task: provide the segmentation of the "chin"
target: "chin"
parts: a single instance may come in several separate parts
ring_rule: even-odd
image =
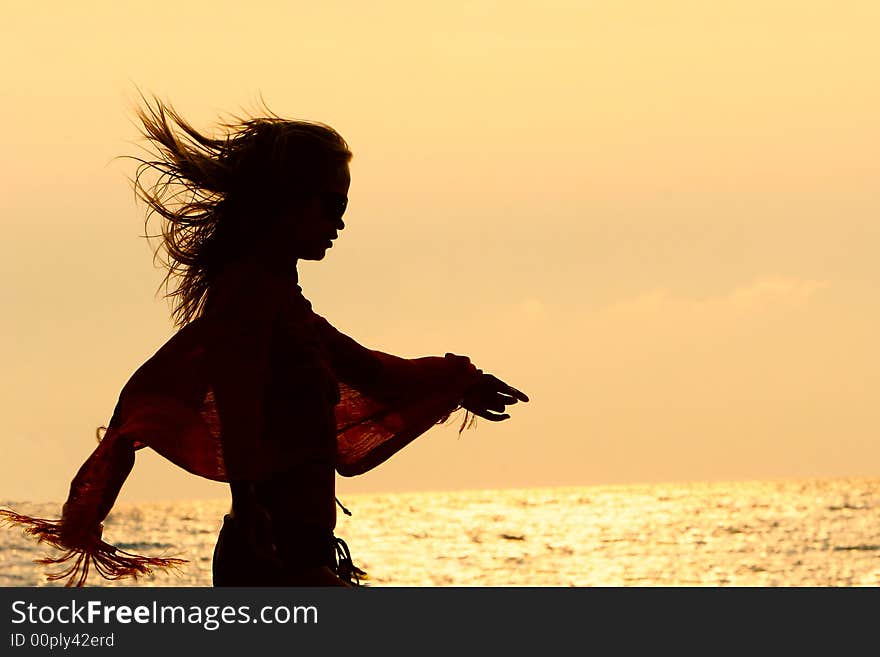
[[[312,252],[301,254],[299,257],[300,260],[313,261],[319,261],[324,259],[326,255],[327,249],[323,247],[322,249],[318,249]]]

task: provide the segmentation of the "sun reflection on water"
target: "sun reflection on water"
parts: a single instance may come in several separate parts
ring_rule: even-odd
[[[336,531],[350,546],[356,563],[369,572],[372,586],[880,586],[880,479],[845,479],[730,483],[706,483],[356,495],[344,496],[353,517],[340,517]],[[130,551],[153,555],[178,556],[191,560],[181,572],[140,579],[139,586],[210,586],[212,549],[227,503],[220,501],[120,505],[106,521],[105,538]],[[49,549],[35,545],[16,530],[0,531],[0,586],[38,586],[47,584],[33,561]],[[8,504],[23,512],[55,517],[60,504]],[[92,585],[120,585],[95,578]]]

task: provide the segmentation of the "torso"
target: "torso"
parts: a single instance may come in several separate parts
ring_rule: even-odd
[[[303,297],[294,277],[281,280],[260,269],[244,270],[257,273],[252,282],[239,273],[228,278],[229,284],[249,289],[270,290],[261,302],[273,304],[271,332],[261,434],[257,443],[274,462],[283,464],[271,477],[254,485],[258,503],[268,511],[272,521],[279,549],[290,561],[313,561],[317,552],[323,555],[336,523],[335,486],[336,426],[335,407],[339,400],[339,387],[326,358],[318,335],[311,325],[312,314],[309,302]],[[218,311],[216,305],[208,305],[208,312]]]

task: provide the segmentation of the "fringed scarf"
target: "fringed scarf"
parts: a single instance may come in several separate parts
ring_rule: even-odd
[[[271,449],[262,451],[258,431],[245,438],[225,436],[214,399],[210,345],[223,338],[224,328],[221,323],[205,315],[182,328],[133,374],[123,389],[103,438],[73,479],[60,521],[29,517],[10,510],[0,510],[0,520],[23,527],[25,532],[62,551],[60,555],[35,561],[49,566],[64,564],[64,570],[48,574],[49,581],[66,579],[66,586],[83,586],[92,568],[107,580],[150,574],[153,569],[175,569],[187,562],[183,559],[140,556],[126,552],[102,540],[103,522],[112,508],[124,482],[133,467],[136,451],[148,446],[178,466],[198,476],[222,482],[229,481],[231,469],[237,477],[258,479],[287,467]],[[364,348],[314,313],[297,286],[294,296],[299,319],[317,339],[327,368],[338,384],[339,400],[335,407],[336,429],[336,471],[343,476],[357,475],[372,469],[436,424],[445,422],[459,407],[465,390],[480,373],[466,357],[453,355],[407,359]],[[247,464],[224,459],[224,444],[227,454],[247,455]],[[294,436],[298,427],[288,427]]]

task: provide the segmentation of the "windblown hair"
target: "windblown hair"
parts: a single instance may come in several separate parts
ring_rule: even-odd
[[[152,102],[142,97],[144,103],[135,110],[152,159],[132,158],[140,163],[133,181],[136,194],[147,206],[145,225],[146,238],[162,238],[153,256],[167,271],[160,287],[172,301],[172,316],[177,327],[185,325],[202,314],[212,283],[224,265],[270,237],[272,226],[284,209],[306,200],[329,174],[351,160],[352,154],[345,140],[331,127],[320,122],[283,119],[265,108],[266,116],[239,118],[218,124],[224,133],[219,137],[209,137],[193,128],[172,106],[154,97]],[[149,223],[157,214],[161,224],[159,234],[149,235]],[[158,174],[151,183],[144,180],[147,173]]]

